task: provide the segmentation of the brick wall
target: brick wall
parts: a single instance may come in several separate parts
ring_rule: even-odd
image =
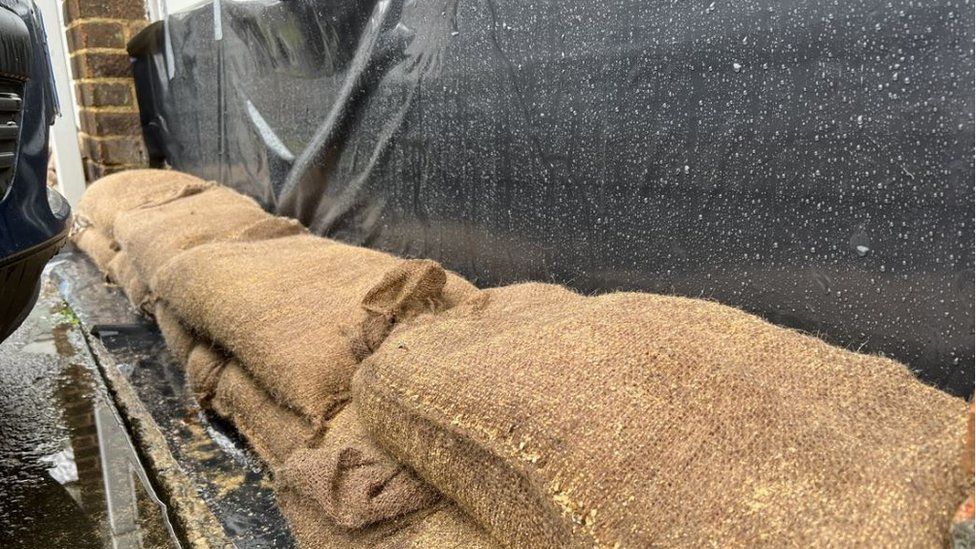
[[[89,182],[109,173],[147,165],[147,154],[143,143],[129,58],[125,46],[129,39],[147,24],[143,0],[63,0],[63,12],[75,93],[79,109],[80,128],[79,139],[86,177]]]

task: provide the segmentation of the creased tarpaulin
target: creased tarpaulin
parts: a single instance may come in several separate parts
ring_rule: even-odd
[[[798,4],[770,1],[680,4],[637,0],[376,2],[295,0],[264,2],[219,2],[220,40],[214,40],[214,5],[175,14],[143,31],[131,44],[142,118],[153,155],[182,170],[227,183],[326,236],[404,256],[429,257],[484,287],[525,280],[558,281],[586,293],[630,289],[714,298],[853,348],[888,354],[916,368],[922,378],[960,395],[973,392],[973,21],[963,0],[921,5],[909,0]]]

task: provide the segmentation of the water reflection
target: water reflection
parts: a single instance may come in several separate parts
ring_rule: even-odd
[[[0,547],[173,547],[176,543],[163,506],[155,495],[121,423],[105,393],[71,311],[59,300],[55,289],[48,284],[32,314],[18,332],[0,346]]]

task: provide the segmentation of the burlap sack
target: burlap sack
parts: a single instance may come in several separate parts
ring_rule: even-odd
[[[302,547],[403,548],[488,548],[496,546],[488,536],[453,506],[438,502],[439,495],[384,454],[369,441],[352,408],[348,407],[330,422],[328,432],[313,451],[305,446],[316,438],[311,426],[295,414],[273,402],[233,360],[227,361],[205,343],[198,343],[190,353],[187,370],[191,383],[216,384],[215,390],[201,389],[214,397],[206,406],[234,424],[262,460],[277,470],[276,494],[280,505]]]
[[[219,350],[214,348],[209,342],[198,342],[191,350],[187,358],[186,365],[187,383],[195,397],[202,407],[209,408],[210,402],[217,389],[223,368],[229,362],[229,358]]]
[[[420,310],[447,307],[474,291],[473,286],[429,261],[403,261],[382,253],[305,235],[254,242],[228,242],[201,246],[179,255],[158,272],[155,290],[179,318],[232,355],[279,402],[300,413],[318,425],[348,399],[349,385],[354,369],[392,323],[403,322]],[[360,304],[369,293],[368,310]],[[394,286],[381,291],[374,288],[386,284]]]
[[[275,403],[234,360],[230,360],[219,371],[219,376],[210,406],[216,413],[232,422],[240,433],[243,434],[261,459],[273,467],[280,466],[290,454],[299,448],[306,446],[315,434],[310,424],[298,415]]]
[[[296,450],[276,476],[280,486],[291,489],[315,504],[326,519],[343,528],[353,530],[396,518],[435,505],[440,498],[434,489],[414,476],[410,470],[393,460],[372,442],[360,423],[354,406],[347,406],[329,422],[327,431],[316,448]]]
[[[276,404],[240,367],[234,360],[208,342],[195,336],[172,314],[163,302],[158,302],[155,309],[156,318],[168,348],[177,360],[185,366],[187,383],[192,393],[202,408],[214,411],[232,423],[251,444],[260,457],[270,464],[281,464],[290,453],[313,439],[314,434],[310,425],[294,413]],[[224,371],[228,369],[232,370],[225,379]]]
[[[102,273],[106,273],[110,262],[116,255],[118,251],[111,239],[94,226],[90,226],[75,229],[70,238],[80,250],[88,256]]]
[[[81,226],[93,226],[111,241],[114,237],[114,227],[117,216],[121,213],[148,205],[159,204],[181,197],[192,195],[212,185],[195,176],[171,170],[137,169],[112,174],[99,179],[88,187],[79,202],[75,214]]]
[[[452,504],[445,501],[426,509],[356,530],[345,529],[328,520],[311,500],[286,487],[276,490],[276,499],[289,524],[291,531],[299,546],[304,549],[488,549],[498,547],[497,543]]]
[[[354,398],[365,426],[381,445],[471,514],[497,538],[512,547],[770,546],[931,547],[945,545],[951,516],[969,481],[959,465],[959,447],[966,431],[965,402],[919,383],[903,365],[883,358],[852,353],[728,307],[701,300],[632,293],[584,297],[554,286],[527,284],[489,290],[450,311],[396,328],[376,353],[363,363],[354,383]]]
[[[179,364],[186,366],[190,352],[197,343],[196,338],[169,309],[162,301],[155,302],[154,315],[168,349]]]
[[[152,314],[153,306],[149,290],[136,271],[125,251],[119,251],[108,264],[105,272],[108,279],[119,286],[134,307],[148,314]]]
[[[255,241],[303,234],[307,234],[308,230],[296,220],[291,218],[275,216],[270,216],[252,224],[243,226],[233,233],[228,240],[243,241]]]
[[[238,365],[231,361],[214,370],[219,381],[209,407],[234,424],[262,460],[277,470],[276,496],[296,538],[302,548],[424,548],[489,549],[497,546],[488,535],[452,505],[438,500],[437,494],[404,471],[403,467],[395,464],[370,442],[348,406],[330,424],[330,430],[314,451],[304,448],[315,436],[310,425],[298,416],[273,402]],[[329,491],[336,496],[327,511],[320,503]],[[190,354],[190,364],[194,363],[196,354],[208,346],[199,343]],[[334,479],[336,486],[332,489],[321,481]],[[195,366],[188,366],[188,376],[192,376]],[[337,451],[333,453],[321,450],[327,446]]]
[[[179,253],[205,243],[233,239],[257,226],[254,232],[259,237],[267,238],[305,231],[297,222],[283,218],[275,218],[262,210],[254,200],[228,188],[216,186],[199,193],[150,208],[142,208],[124,213],[116,218],[115,235],[123,250],[127,252],[141,277],[152,291],[153,277],[160,267]]]

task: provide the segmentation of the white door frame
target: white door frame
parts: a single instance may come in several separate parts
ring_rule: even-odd
[[[65,41],[64,25],[61,19],[61,7],[58,0],[35,0],[43,18],[55,84],[57,97],[61,113],[55,119],[50,135],[57,174],[58,190],[74,209],[86,187],[84,172],[80,150],[77,124],[78,116],[72,88],[73,83],[69,69],[69,59]]]

